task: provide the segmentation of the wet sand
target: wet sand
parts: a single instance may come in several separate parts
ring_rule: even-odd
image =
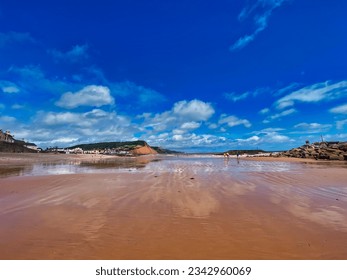
[[[236,159],[174,157],[148,163],[142,168],[103,169],[98,173],[79,173],[52,175],[40,174],[20,176],[8,175],[0,178],[0,259],[347,259],[347,170],[345,165],[324,165],[297,161],[293,162],[271,161],[258,159],[237,161]]]

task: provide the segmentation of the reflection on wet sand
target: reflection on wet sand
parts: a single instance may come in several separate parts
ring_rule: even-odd
[[[73,173],[50,176],[49,168],[41,170],[40,176],[25,176],[0,178],[0,259],[6,259],[347,259],[347,246],[345,241],[347,237],[347,190],[345,169],[333,166],[323,169],[300,163],[251,161],[231,159],[226,162],[221,158],[168,157],[161,160],[133,162],[137,169],[121,168],[113,162],[97,162],[92,161],[79,163]]]
[[[28,166],[24,165],[25,166],[18,165],[20,166],[0,166],[0,179],[1,177],[14,176],[21,176],[26,173],[30,173],[32,169],[32,166]]]
[[[110,158],[105,157],[101,158],[93,158],[85,160],[75,160],[49,161],[41,163],[39,162],[32,162],[12,165],[0,164],[0,177],[17,176],[26,176],[55,175],[64,174],[87,173],[93,173],[97,170],[100,172],[104,171],[109,172],[115,169],[135,169],[144,168],[149,162],[153,161],[155,162],[161,160],[158,158],[149,157],[127,158],[116,158],[114,157]]]

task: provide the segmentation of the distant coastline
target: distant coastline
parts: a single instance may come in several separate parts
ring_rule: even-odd
[[[13,137],[9,131],[4,132],[0,129],[0,152],[5,153],[35,153],[39,152],[46,153],[77,154],[98,154],[105,155],[128,156],[135,156],[157,154],[190,154],[167,149],[160,147],[151,146],[144,140],[131,141],[101,142],[96,143],[80,144],[65,148],[51,147],[44,150],[37,147],[36,144],[18,140]],[[192,154],[223,156],[247,156],[258,157],[262,156],[271,157],[285,157],[321,160],[330,160],[347,161],[347,142],[334,141],[326,142],[317,142],[310,144],[307,140],[304,145],[287,151],[279,152],[273,152],[256,149],[232,149],[222,152],[216,152],[194,153]]]

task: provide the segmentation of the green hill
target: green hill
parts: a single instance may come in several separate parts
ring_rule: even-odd
[[[85,144],[81,144],[68,147],[68,149],[80,148],[86,151],[90,150],[117,149],[133,149],[138,146],[144,146],[148,145],[145,141],[141,140],[137,140],[139,141],[135,141],[115,142],[104,142]]]

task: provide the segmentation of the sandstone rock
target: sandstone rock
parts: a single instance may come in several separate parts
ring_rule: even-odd
[[[291,150],[282,153],[278,155],[281,156],[292,157],[299,158],[311,158],[315,159],[336,160],[347,160],[347,142],[327,142],[317,143],[317,142],[313,144],[306,144],[300,147],[291,149]]]
[[[340,160],[340,157],[336,155],[329,155],[329,160]]]

